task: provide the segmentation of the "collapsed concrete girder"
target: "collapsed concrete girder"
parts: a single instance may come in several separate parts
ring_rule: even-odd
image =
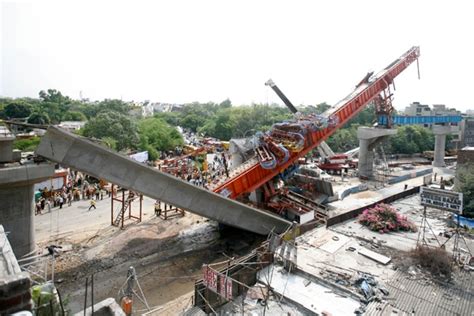
[[[41,141],[36,153],[48,159],[118,185],[122,187],[136,191],[153,198],[225,224],[260,234],[267,234],[271,231],[282,233],[292,224],[278,216],[271,213],[256,209],[194,185],[153,168],[149,167],[78,136],[56,127],[50,127]]]

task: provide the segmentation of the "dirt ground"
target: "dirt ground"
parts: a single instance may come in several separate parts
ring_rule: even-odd
[[[72,250],[63,253],[57,258],[55,279],[62,296],[68,298],[68,307],[73,313],[83,309],[86,277],[94,275],[94,301],[97,302],[108,297],[119,298],[121,289],[127,277],[127,270],[131,265],[136,269],[138,280],[150,307],[155,308],[181,296],[189,298],[189,292],[193,290],[195,281],[201,277],[201,264],[224,260],[228,256],[236,256],[245,254],[261,241],[261,237],[235,229],[218,230],[217,224],[199,216],[187,212],[185,217],[165,220],[153,217],[139,224],[132,222],[123,230],[108,226],[91,233],[75,234],[74,238],[60,237],[54,243],[58,245],[72,245]],[[146,306],[135,298],[134,305],[135,311],[146,312]],[[90,306],[90,288],[88,301]]]

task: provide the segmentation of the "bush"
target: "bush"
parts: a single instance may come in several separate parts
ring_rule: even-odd
[[[432,275],[437,276],[445,276],[449,278],[451,275],[453,266],[452,265],[452,260],[446,250],[441,248],[432,248],[425,246],[420,246],[410,252],[410,256],[415,262],[415,263],[428,270]]]
[[[35,151],[38,146],[40,142],[40,138],[38,137],[32,137],[34,138],[24,139],[18,139],[14,141],[14,148],[23,151]]]
[[[415,224],[408,220],[407,217],[400,214],[391,206],[387,204],[382,203],[372,208],[364,210],[362,214],[359,215],[358,219],[361,224],[367,226],[373,231],[377,231],[381,233],[386,233],[390,231],[411,231],[415,232],[417,230]]]

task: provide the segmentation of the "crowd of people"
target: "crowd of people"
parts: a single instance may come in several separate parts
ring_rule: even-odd
[[[111,193],[108,187],[100,184],[97,180],[87,176],[79,172],[73,171],[71,170],[67,178],[68,179],[67,183],[58,189],[45,187],[41,189],[39,189],[40,195],[36,201],[35,208],[35,215],[39,215],[46,211],[50,212],[52,208],[57,207],[61,209],[65,206],[71,206],[73,202],[84,200],[96,201],[101,200],[106,196],[110,197]],[[95,201],[94,203],[94,209],[95,207]]]

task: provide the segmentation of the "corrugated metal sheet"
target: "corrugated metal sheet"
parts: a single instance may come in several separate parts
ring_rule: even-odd
[[[365,315],[391,315],[393,309],[397,310],[397,315],[411,314],[418,315],[474,315],[473,275],[468,272],[460,272],[456,274],[452,283],[446,284],[440,284],[436,283],[431,279],[420,276],[413,280],[408,274],[401,272],[397,272],[391,280],[386,284],[386,288],[390,293],[384,302],[373,302],[368,305]]]

